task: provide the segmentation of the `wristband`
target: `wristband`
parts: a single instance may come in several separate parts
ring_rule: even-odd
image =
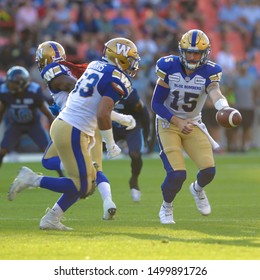
[[[106,143],[107,148],[109,148],[115,145],[115,142],[113,136],[112,128],[111,128],[107,130],[100,130],[100,133],[104,142]]]
[[[229,107],[229,105],[226,99],[222,98],[218,100],[217,100],[214,105],[217,111],[218,109],[218,111],[226,107]]]
[[[114,111],[112,111],[111,114],[111,120],[119,123],[122,121],[123,121],[124,115]]]

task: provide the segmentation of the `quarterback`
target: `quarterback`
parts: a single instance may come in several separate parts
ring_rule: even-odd
[[[197,178],[190,186],[190,190],[195,200],[199,212],[203,215],[209,215],[211,212],[211,207],[206,195],[204,189],[214,178],[216,171],[213,155],[213,149],[219,147],[209,134],[205,126],[201,120],[201,112],[207,97],[211,99],[217,111],[229,106],[227,100],[222,94],[219,85],[222,73],[221,67],[208,59],[210,52],[210,42],[206,34],[200,30],[191,30],[183,35],[179,43],[179,56],[172,55],[160,58],[157,62],[156,71],[158,78],[154,91],[152,101],[152,108],[156,115],[156,129],[158,141],[160,149],[160,155],[164,168],[166,172],[166,176],[161,186],[163,201],[159,213],[160,222],[163,224],[170,224],[175,223],[173,215],[173,202],[177,194],[181,189],[183,184],[186,179],[186,172],[183,149],[195,163],[198,169]]]
[[[115,143],[112,132],[112,128],[111,113],[116,102],[128,96],[132,89],[130,77],[135,75],[138,69],[140,58],[135,44],[130,40],[123,38],[116,38],[109,41],[105,44],[103,60],[91,62],[70,93],[66,102],[66,105],[56,118],[51,127],[50,131],[53,147],[63,163],[67,177],[61,178],[55,178],[38,175],[26,167],[22,168],[9,190],[9,200],[13,200],[17,193],[30,186],[45,188],[57,192],[64,193],[57,203],[61,210],[53,218],[58,226],[57,229],[66,230],[72,229],[61,224],[60,220],[63,213],[79,199],[90,195],[93,191],[95,186],[92,182],[96,180],[96,171],[92,163],[92,157],[90,152],[95,143],[95,133],[97,126],[103,139],[106,144],[107,152],[109,157],[114,157],[120,153],[120,149]],[[97,184],[100,182],[97,177]]]

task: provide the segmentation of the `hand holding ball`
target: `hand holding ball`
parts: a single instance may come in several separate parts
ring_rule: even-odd
[[[216,114],[216,119],[217,123],[223,127],[228,128],[233,128],[239,126],[242,121],[242,117],[239,111],[233,108],[229,107],[219,110]]]

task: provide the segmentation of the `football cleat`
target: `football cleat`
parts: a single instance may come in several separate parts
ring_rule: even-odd
[[[121,70],[127,73],[129,76],[134,77],[136,74],[139,68],[140,57],[136,46],[133,42],[125,38],[114,38],[105,43],[105,47],[103,53],[103,58],[107,60],[114,65],[115,65]]]
[[[135,202],[139,202],[141,199],[141,191],[137,189],[133,188],[131,188],[131,196],[133,201]]]
[[[62,224],[60,221],[61,218],[57,216],[54,210],[49,208],[46,209],[46,213],[43,217],[40,222],[40,229],[45,230],[61,230],[66,231],[73,230],[73,228],[68,227]]]
[[[159,212],[159,216],[161,224],[175,224],[173,216],[173,207],[166,207],[163,205],[162,205]]]
[[[211,212],[211,207],[207,198],[206,194],[204,190],[198,191],[195,190],[194,185],[196,183],[192,183],[190,186],[190,191],[193,196],[197,206],[197,208],[202,215],[209,215]]]
[[[179,43],[180,60],[184,67],[190,70],[193,70],[201,66],[207,62],[210,51],[211,51],[210,47],[210,43],[209,39],[206,34],[202,31],[197,29],[193,29],[185,33],[182,37]],[[202,54],[200,60],[196,61],[191,61],[187,60],[186,55],[187,52],[195,52],[200,53]]]
[[[108,197],[104,200],[103,204],[103,208],[104,212],[103,216],[103,220],[113,220],[115,216],[116,212],[117,209],[115,204],[110,197]]]
[[[111,147],[107,147],[107,158],[110,159],[111,159],[118,156],[119,154],[120,156],[121,151],[120,147],[116,144],[115,144]]]
[[[8,198],[10,201],[14,200],[17,194],[18,193],[25,189],[29,187],[36,187],[35,182],[39,179],[39,175],[35,173],[30,169],[24,166],[20,169],[20,170],[17,177],[16,177],[11,186],[8,193]]]

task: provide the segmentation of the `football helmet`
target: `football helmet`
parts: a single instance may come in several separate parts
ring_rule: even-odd
[[[35,60],[40,71],[49,64],[53,62],[63,61],[66,60],[66,54],[64,49],[62,45],[54,41],[46,41],[41,44],[38,47],[36,51],[36,58]]]
[[[105,43],[105,47],[103,53],[103,58],[107,60],[110,63],[117,66],[119,69],[127,73],[129,76],[134,77],[136,74],[139,68],[139,64],[140,58],[136,45],[131,41],[125,38],[114,38]]]
[[[25,89],[29,84],[30,77],[29,73],[24,67],[18,66],[12,66],[7,72],[6,79],[6,83],[7,87],[10,91],[13,94],[20,93],[24,91]]]
[[[184,34],[181,39],[179,43],[180,60],[184,67],[190,70],[194,70],[207,62],[210,51],[211,51],[210,46],[210,42],[206,34],[202,31],[197,29],[193,29]],[[188,60],[186,56],[187,52],[194,52],[201,53],[201,58],[198,60]]]

